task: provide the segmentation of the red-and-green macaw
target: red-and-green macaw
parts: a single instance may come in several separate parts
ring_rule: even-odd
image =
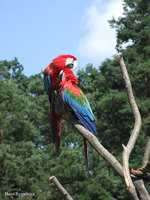
[[[66,68],[60,72],[59,77],[61,80],[60,84],[59,85],[60,90],[59,93],[59,98],[58,96],[55,102],[56,102],[56,107],[58,108],[58,112],[61,112],[60,108],[61,101],[62,101],[61,109],[62,108],[64,107],[65,111],[62,112],[62,118],[63,116],[65,120],[66,118],[66,113],[68,114],[73,111],[73,113],[76,115],[71,117],[77,117],[85,128],[91,132],[95,135],[97,135],[97,132],[96,127],[94,123],[94,116],[89,103],[86,97],[82,91],[78,86],[78,81],[76,77],[73,73],[69,68]],[[88,175],[89,177],[88,158],[87,143],[85,137],[84,139],[84,147],[85,151],[86,163],[88,171]],[[70,118],[70,115],[68,115],[68,118]]]
[[[89,103],[86,97],[82,91],[78,86],[78,81],[76,77],[73,73],[69,68],[65,68],[65,69],[61,71],[59,77],[61,80],[60,84],[59,85],[61,98],[67,112],[70,110],[73,110],[77,117],[79,119],[83,126],[95,135],[97,132],[96,127],[94,123],[94,116]]]
[[[59,76],[60,71],[66,68],[68,68],[75,69],[77,66],[77,60],[74,56],[70,55],[61,55],[57,57],[45,68],[44,73],[44,82],[45,88],[48,94],[50,102],[50,119],[51,129],[53,140],[53,141],[56,145],[56,152],[59,153],[60,140],[61,130],[61,116],[57,113],[56,112],[56,106],[54,100],[57,93],[58,93],[60,81]]]

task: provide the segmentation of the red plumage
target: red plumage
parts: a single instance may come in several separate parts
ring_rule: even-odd
[[[53,59],[52,63],[51,63],[45,68],[44,73],[45,87],[49,95],[50,105],[50,119],[51,129],[53,140],[53,141],[56,145],[56,152],[59,153],[60,140],[61,130],[61,118],[56,112],[55,107],[53,101],[53,95],[58,92],[57,91],[59,88],[60,81],[59,76],[60,71],[67,67],[67,66],[72,68],[77,66],[74,66],[74,61],[76,61],[76,59],[74,56],[70,55],[61,55]]]
[[[66,66],[66,60],[69,56],[69,58],[73,58],[75,60],[77,59],[73,56],[69,55],[61,55],[59,56],[54,59],[53,59],[52,63],[51,63],[45,68],[44,73],[44,74],[48,73],[50,77],[51,83],[51,91],[52,93],[54,88],[55,90],[56,86],[57,88],[60,82],[59,75],[60,71],[64,69]]]
[[[61,83],[59,84],[60,88],[59,97],[60,95],[66,111],[68,115],[72,110],[72,115],[69,116],[69,121],[71,117],[74,118],[78,118],[82,124],[87,130],[91,131],[94,135],[97,134],[96,125],[95,127],[94,120],[94,116],[89,103],[86,97],[82,91],[78,86],[78,81],[76,77],[73,73],[69,68],[65,68],[64,70],[60,72]],[[88,157],[87,142],[85,138],[84,137],[84,148],[85,152],[86,164],[88,171],[88,177],[89,175]]]

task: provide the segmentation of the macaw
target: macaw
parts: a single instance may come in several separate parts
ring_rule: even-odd
[[[73,73],[69,68],[65,68],[61,71],[60,72],[59,77],[61,80],[60,84],[59,85],[60,90],[59,93],[59,98],[58,95],[56,99],[55,99],[57,110],[56,112],[61,113],[62,118],[69,120],[70,120],[71,117],[77,117],[85,128],[91,132],[95,135],[97,135],[97,131],[96,127],[94,123],[94,116],[89,103],[86,97],[82,91],[78,86],[78,81],[76,77]],[[84,140],[84,148],[85,152],[86,164],[88,172],[88,178],[89,176],[88,158],[87,143],[87,142],[85,138],[83,138]],[[73,113],[73,116],[72,114],[70,115],[69,113]],[[62,100],[62,104],[61,102]]]
[[[59,75],[60,71],[66,68],[68,68],[75,69],[77,66],[77,60],[74,56],[70,55],[61,55],[53,59],[52,63],[51,63],[45,68],[44,73],[44,82],[45,88],[48,94],[50,103],[50,119],[51,129],[53,140],[53,141],[56,145],[56,152],[58,155],[59,151],[60,142],[61,128],[61,116],[57,113],[56,112],[56,108],[54,100],[55,96],[56,95],[59,89],[59,85],[61,80],[59,79]]]

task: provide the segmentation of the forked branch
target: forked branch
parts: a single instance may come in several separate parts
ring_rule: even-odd
[[[124,176],[127,187],[127,188],[132,196],[133,199],[138,199],[137,193],[136,192],[135,187],[133,184],[132,180],[130,176],[129,165],[129,158],[132,150],[133,150],[135,143],[140,131],[141,127],[141,118],[140,113],[138,109],[137,105],[135,101],[130,80],[125,63],[124,62],[123,58],[121,58],[120,61],[119,61],[122,73],[125,84],[126,89],[127,91],[128,97],[131,107],[135,120],[135,122],[133,130],[128,142],[126,146],[124,144],[123,147],[123,153],[122,157],[123,161],[123,168]]]

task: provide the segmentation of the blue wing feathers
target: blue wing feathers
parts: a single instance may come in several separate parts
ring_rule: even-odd
[[[68,103],[71,107],[78,118],[84,127],[95,135],[96,134],[97,136],[97,132],[96,127],[94,123],[94,118],[93,113],[91,109],[90,105],[87,99],[85,99],[85,106],[80,105],[75,99],[71,98],[70,94],[65,91],[63,91],[62,96],[63,101],[64,103]]]
[[[96,134],[97,136],[97,132],[96,127],[93,121],[90,120],[88,116],[84,116],[80,113],[79,113],[71,106],[77,116],[81,122],[84,127],[95,135]]]
[[[94,118],[93,113],[90,107],[88,100],[85,101],[85,106],[82,106],[76,101],[72,98],[71,99],[70,94],[66,93],[68,92],[63,91],[62,98],[64,103],[69,103],[69,105],[74,106],[77,110],[78,112],[84,114],[82,115],[87,116],[92,120],[90,121],[94,121]]]
[[[45,88],[50,98],[50,92],[51,84],[50,77],[47,73],[47,75],[45,75],[44,80]]]

